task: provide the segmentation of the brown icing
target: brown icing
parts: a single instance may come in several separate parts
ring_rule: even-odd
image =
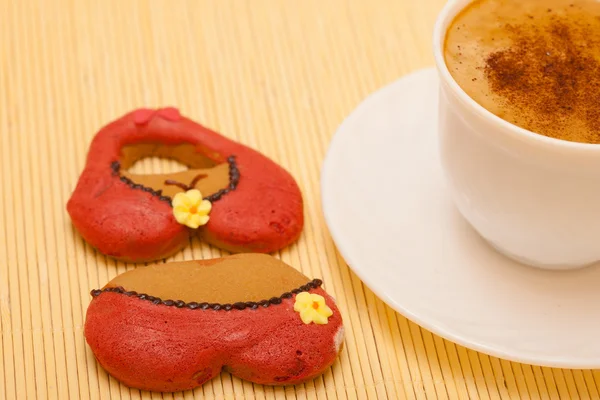
[[[264,254],[239,254],[218,259],[177,262],[137,268],[120,275],[109,282],[104,288],[113,288],[122,287],[124,291],[150,294],[153,298],[179,300],[185,303],[200,302],[223,304],[234,304],[240,302],[258,302],[275,298],[280,300],[283,294],[288,293],[309,283],[309,279],[295,269],[279,260]]]
[[[164,196],[173,197],[177,193],[185,191],[183,188],[173,184],[167,184],[168,179],[188,186],[198,175],[204,175],[204,177],[198,180],[194,187],[199,190],[205,196],[213,194],[224,188],[226,188],[229,182],[229,164],[221,164],[209,169],[191,169],[175,173],[165,174],[132,174],[124,170],[120,172],[121,176],[125,176],[135,183],[157,190],[161,190]]]
[[[124,146],[121,151],[120,167],[117,171],[124,177],[130,180],[133,184],[137,184],[160,192],[162,196],[171,198],[177,193],[193,188],[198,189],[205,197],[217,193],[221,190],[226,190],[230,184],[230,167],[229,163],[217,164],[201,153],[191,144],[168,145],[153,143],[143,143],[132,145]],[[134,163],[146,157],[158,157],[176,160],[191,169],[185,171],[168,174],[132,174],[127,171]],[[189,185],[196,179],[195,185]]]

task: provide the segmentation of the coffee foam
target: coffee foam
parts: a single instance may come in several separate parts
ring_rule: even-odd
[[[508,0],[478,0],[456,17],[447,33],[445,48],[446,61],[452,74],[459,84],[472,98],[490,111],[506,120],[529,130],[551,137],[585,143],[600,143],[600,47],[600,3],[589,0],[551,0],[543,2]]]

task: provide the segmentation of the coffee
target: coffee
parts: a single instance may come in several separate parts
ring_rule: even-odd
[[[456,16],[447,31],[444,48],[445,61],[451,74],[466,93],[483,107],[503,119],[533,132],[555,138],[576,142],[600,144],[600,1],[594,0],[476,0]]]

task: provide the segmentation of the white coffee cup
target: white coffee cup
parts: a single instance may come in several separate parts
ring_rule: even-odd
[[[471,0],[450,0],[439,15],[434,32],[433,47],[437,69],[440,77],[439,129],[441,160],[451,194],[459,211],[481,236],[501,253],[522,263],[546,269],[572,269],[589,265],[600,260],[600,145],[569,142],[540,135],[514,125],[496,116],[471,99],[452,77],[444,60],[444,38],[449,25],[457,14],[469,4]]]

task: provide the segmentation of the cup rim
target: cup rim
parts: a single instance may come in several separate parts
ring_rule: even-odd
[[[476,0],[466,0],[463,5],[460,0],[448,0],[438,15],[435,24],[433,34],[433,50],[436,67],[441,79],[452,91],[468,108],[479,116],[499,126],[507,133],[519,140],[562,150],[594,152],[600,152],[600,144],[576,142],[550,137],[540,134],[518,126],[499,117],[482,106],[470,97],[458,83],[451,74],[446,64],[443,52],[445,41],[446,31],[450,21],[449,20],[457,15],[469,5]]]

